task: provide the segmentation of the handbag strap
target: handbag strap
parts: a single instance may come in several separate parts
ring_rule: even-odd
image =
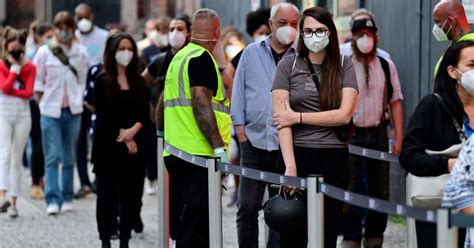
[[[318,91],[319,93],[320,91],[320,83],[317,75],[309,58],[305,58],[305,59],[307,63],[308,69],[310,70],[311,76],[313,80]]]
[[[467,137],[463,130],[458,123],[454,117],[445,104],[443,99],[442,98],[438,93],[434,93],[434,94],[443,108],[447,111],[450,116],[452,120],[452,122],[457,131],[458,134],[461,141],[467,140]]]

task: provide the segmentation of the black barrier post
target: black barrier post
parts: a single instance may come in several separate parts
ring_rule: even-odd
[[[308,248],[317,248],[324,247],[324,200],[323,195],[320,190],[320,185],[323,181],[322,175],[309,175],[307,181],[308,179],[307,192],[307,201],[308,235]]]
[[[158,247],[164,247],[164,248],[168,247],[169,238],[168,231],[166,227],[168,222],[167,220],[169,209],[167,203],[167,194],[166,188],[167,184],[166,175],[166,169],[164,165],[163,156],[163,137],[158,137],[158,148],[157,156],[158,166],[157,170],[158,174],[157,180],[158,186],[158,231]]]
[[[450,217],[450,210],[448,209],[438,209],[437,212],[437,247],[457,247],[458,233],[457,229],[456,227],[452,227],[451,228],[449,219]]]
[[[221,180],[221,172],[217,168],[217,159],[207,159],[208,169],[208,181],[209,203],[209,229],[210,247],[221,248],[223,247],[222,228],[222,219]]]

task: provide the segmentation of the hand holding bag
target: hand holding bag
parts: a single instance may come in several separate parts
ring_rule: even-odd
[[[449,178],[449,174],[445,174],[433,177],[418,177],[408,173],[407,181],[411,181],[411,199],[413,206],[417,207],[435,209],[441,207],[442,198],[443,192]],[[453,158],[457,157],[467,138],[464,132],[447,108],[439,95],[435,93],[435,95],[444,109],[448,112],[452,119],[452,122],[458,133],[461,143],[453,145],[450,147],[442,151],[425,150],[426,153],[430,155],[448,155]]]

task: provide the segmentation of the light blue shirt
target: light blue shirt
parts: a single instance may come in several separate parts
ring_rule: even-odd
[[[270,45],[272,36],[270,35],[264,41],[252,43],[245,48],[241,56],[236,72],[233,83],[232,99],[231,106],[231,115],[234,125],[245,125],[245,133],[253,147],[269,151],[278,150],[279,148],[277,130],[273,123],[272,112],[271,90],[276,69],[276,65],[271,50]],[[286,53],[285,56],[295,54],[295,42]]]

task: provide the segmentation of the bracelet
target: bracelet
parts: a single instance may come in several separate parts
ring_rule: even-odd
[[[302,112],[300,112],[300,124],[302,124]]]

